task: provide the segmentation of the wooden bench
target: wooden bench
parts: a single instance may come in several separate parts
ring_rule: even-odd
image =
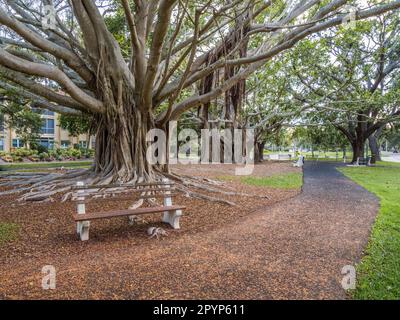
[[[292,159],[292,155],[290,154],[279,154],[278,156],[278,160],[283,160],[290,161]]]
[[[371,157],[363,158],[365,157],[358,157],[357,160],[357,165],[364,166],[370,166],[371,164]]]
[[[298,167],[302,167],[304,166],[305,160],[304,161],[305,157],[302,155],[300,155],[297,161],[293,163],[293,166]]]
[[[171,225],[175,229],[180,229],[179,221],[185,206],[172,205],[172,197],[176,195],[173,191],[173,183],[168,180],[163,180],[163,182],[149,183],[140,183],[133,185],[121,185],[123,184],[101,186],[97,185],[86,185],[82,182],[78,182],[73,192],[72,199],[77,202],[77,213],[73,214],[73,218],[77,225],[77,231],[82,241],[89,240],[90,221],[100,219],[106,219],[116,217],[128,216],[130,223],[139,215],[159,213],[163,213],[162,221]],[[86,205],[88,202],[100,199],[110,201],[114,201],[133,200],[132,193],[139,193],[138,199],[160,198],[164,199],[164,206],[144,207],[142,208],[86,213]]]

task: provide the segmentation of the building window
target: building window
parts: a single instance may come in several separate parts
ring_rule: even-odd
[[[61,140],[60,147],[63,148],[69,148],[70,144],[70,141],[68,140]]]
[[[0,151],[4,151],[4,139],[0,139]]]
[[[43,119],[43,121],[41,131],[44,134],[54,134],[54,128],[55,126],[54,119]]]
[[[47,139],[44,138],[40,139],[39,138],[38,143],[41,145],[47,148],[48,149],[53,149],[54,147],[54,139]]]
[[[24,146],[23,142],[19,139],[14,139],[13,138],[12,143],[13,148],[23,148]]]
[[[79,146],[82,148],[86,148],[87,146],[87,141],[79,141]]]

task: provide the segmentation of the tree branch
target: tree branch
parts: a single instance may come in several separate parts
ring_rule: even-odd
[[[102,102],[90,96],[76,86],[71,79],[66,76],[62,71],[52,66],[27,61],[12,55],[0,47],[0,64],[9,68],[15,71],[18,71],[27,74],[51,79],[57,82],[77,101],[85,105],[88,110],[97,113],[101,113],[105,111]]]

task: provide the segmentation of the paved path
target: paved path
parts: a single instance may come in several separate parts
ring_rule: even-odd
[[[378,201],[374,196],[339,173],[331,163],[305,163],[304,193],[295,198],[255,213],[242,220],[206,234],[189,235],[173,241],[169,240],[157,242],[145,248],[131,247],[99,253],[91,252],[83,256],[79,254],[55,262],[60,271],[57,277],[57,290],[46,293],[48,298],[90,298],[167,299],[171,298],[194,299],[343,299],[347,297],[340,285],[342,266],[358,262],[367,243],[370,230],[379,207]],[[26,287],[26,294],[30,297],[43,297],[43,290]]]

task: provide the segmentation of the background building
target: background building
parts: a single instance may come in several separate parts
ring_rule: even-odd
[[[93,148],[94,138],[89,139],[88,135],[81,135],[78,137],[72,137],[67,130],[62,129],[59,125],[59,114],[45,110],[46,111],[41,111],[42,125],[40,136],[38,140],[38,143],[50,149],[57,148],[66,148],[73,147],[76,143],[86,148],[89,141],[90,147]],[[12,128],[7,128],[4,123],[4,119],[0,117],[0,151],[10,152],[14,148],[20,148],[24,147],[23,142],[21,139]]]

